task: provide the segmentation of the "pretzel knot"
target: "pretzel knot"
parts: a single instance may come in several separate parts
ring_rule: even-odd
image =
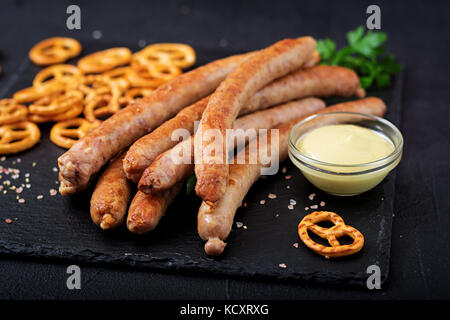
[[[196,59],[196,55],[194,49],[186,44],[172,43],[160,43],[158,44],[153,44],[148,46],[135,54],[135,56],[140,56],[147,60],[151,63],[152,62],[158,62],[162,64],[169,65],[173,65],[179,68],[183,69],[187,68],[191,66],[195,63]]]
[[[26,106],[19,104],[13,99],[0,99],[0,125],[5,124],[14,123],[20,121],[25,120],[28,112],[28,110]]]
[[[91,130],[99,125],[99,122],[90,122],[82,118],[75,118],[62,122],[56,123],[52,128],[50,134],[50,140],[60,147],[69,149],[80,139],[86,135]]]
[[[88,55],[79,60],[78,67],[82,72],[87,73],[99,73],[107,71],[119,66],[129,63],[132,53],[128,48],[122,47],[118,47],[116,48],[112,48],[101,51],[96,52]]]
[[[31,122],[24,121],[18,123],[3,125],[0,126],[0,154],[8,154],[17,153],[23,151],[32,147],[39,141],[40,137],[40,131],[37,125]]]
[[[35,45],[29,52],[29,57],[31,61],[38,65],[48,65],[57,63],[61,63],[65,61],[78,55],[82,51],[81,44],[76,40],[71,38],[57,37],[53,37],[44,40]]]
[[[343,219],[335,213],[326,211],[316,211],[304,217],[298,227],[298,233],[303,243],[312,250],[317,253],[327,257],[340,257],[354,254],[360,251],[364,244],[364,237],[357,229],[345,224]],[[330,246],[324,246],[312,240],[308,235],[308,231],[310,231],[322,238],[327,240]],[[353,243],[346,245],[341,245],[337,239],[344,236],[348,236],[353,239]],[[331,221],[334,225],[333,227],[329,228],[320,227],[317,223],[324,221]]]

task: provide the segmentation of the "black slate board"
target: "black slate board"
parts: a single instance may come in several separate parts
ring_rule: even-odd
[[[8,179],[17,186],[25,182],[25,173],[30,173],[31,189],[25,189],[20,196],[27,202],[17,203],[15,192],[10,190],[5,194],[0,193],[0,253],[42,258],[59,258],[71,262],[83,262],[125,265],[136,267],[175,270],[199,274],[205,273],[241,277],[259,277],[269,279],[341,284],[365,285],[367,277],[366,268],[374,264],[380,266],[383,282],[388,277],[395,180],[395,170],[376,188],[362,195],[348,198],[328,195],[318,190],[306,181],[289,159],[279,167],[287,167],[287,172],[261,179],[253,186],[245,200],[247,207],[238,210],[235,220],[243,222],[247,229],[234,227],[227,241],[228,245],[221,258],[208,258],[203,251],[203,244],[196,232],[196,212],[200,203],[198,199],[181,194],[169,210],[155,231],[145,236],[132,235],[124,228],[110,232],[103,232],[91,222],[89,214],[89,200],[92,189],[76,196],[66,197],[49,195],[49,189],[57,187],[56,158],[65,151],[50,142],[48,138],[51,125],[41,125],[42,141],[34,148],[0,162],[0,166],[21,169],[20,179],[14,180],[4,174],[0,183]],[[356,255],[335,260],[328,260],[308,250],[300,241],[297,234],[297,225],[305,214],[304,207],[321,202],[327,203],[322,209],[338,212],[347,223],[359,229],[365,235],[365,245],[362,251]],[[386,118],[399,125],[401,110],[402,77],[400,74],[389,90],[369,92],[369,95],[378,96],[384,100],[389,108]],[[0,89],[0,97],[5,97],[17,90],[30,85],[33,77],[39,69],[25,60],[13,82]],[[198,53],[198,65],[234,53],[221,51],[209,51],[196,48]],[[84,45],[84,53],[123,44],[103,44],[96,42]],[[290,199],[297,201],[294,211],[288,209]],[[313,202],[307,198],[312,192],[318,194]],[[267,198],[268,193],[275,193],[278,197],[272,200]],[[7,218],[14,220],[10,225],[3,222]],[[44,199],[36,200],[38,194],[44,194]],[[284,175],[291,175],[292,179],[286,180]],[[282,263],[288,266],[284,269],[278,266]],[[262,199],[267,200],[264,205],[259,204]],[[297,249],[293,243],[300,243]],[[327,100],[331,104],[337,100]]]

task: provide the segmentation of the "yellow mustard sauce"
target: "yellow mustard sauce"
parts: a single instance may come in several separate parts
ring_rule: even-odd
[[[298,150],[307,156],[313,159],[324,162],[341,165],[356,165],[375,161],[383,158],[391,154],[394,150],[394,145],[388,138],[370,129],[350,124],[341,124],[339,125],[330,125],[314,129],[303,137],[297,144]]]
[[[317,187],[329,193],[337,195],[356,195],[371,189],[382,181],[389,172],[397,165],[399,160],[371,172],[367,170],[377,168],[377,165],[356,166],[383,159],[392,154],[395,148],[393,142],[387,137],[382,134],[370,129],[351,124],[338,124],[325,126],[314,129],[302,136],[296,143],[296,148],[304,155],[312,159],[334,165],[311,163],[313,167],[330,171],[338,174],[327,173],[296,162],[296,164],[308,180]]]

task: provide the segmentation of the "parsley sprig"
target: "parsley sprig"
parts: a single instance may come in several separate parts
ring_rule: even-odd
[[[377,32],[369,31],[364,34],[364,27],[360,26],[355,29],[350,31],[346,34],[348,45],[339,50],[336,50],[336,43],[332,40],[328,38],[317,41],[317,49],[321,56],[321,65],[340,65],[351,69],[358,73],[362,87],[367,89],[375,85],[379,88],[385,88],[391,85],[392,76],[403,69],[395,60],[394,55],[386,53],[386,47],[382,45],[387,41],[387,34],[383,32]]]

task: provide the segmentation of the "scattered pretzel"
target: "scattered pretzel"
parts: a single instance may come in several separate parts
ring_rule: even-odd
[[[57,37],[46,39],[37,44],[31,49],[29,53],[29,57],[33,63],[41,66],[45,65],[49,65],[64,62],[71,58],[75,57],[79,55],[82,49],[81,44],[76,40],[71,38]]]
[[[67,121],[56,123],[52,128],[50,132],[50,140],[60,147],[69,149],[80,139],[84,136],[91,130],[99,125],[99,122],[90,122],[82,118],[75,118]]]
[[[161,43],[149,45],[134,55],[136,56],[141,56],[147,60],[151,63],[156,62],[167,65],[173,65],[182,69],[188,68],[194,64],[196,60],[196,56],[195,52],[192,47],[185,44],[171,43]]]
[[[122,47],[113,48],[97,52],[90,54],[79,60],[78,66],[81,71],[85,73],[99,73],[107,71],[119,66],[129,63],[131,58],[132,53],[128,48]]]
[[[0,125],[13,123],[25,120],[28,112],[28,110],[26,106],[19,104],[13,99],[0,99]]]
[[[46,96],[38,100],[29,106],[29,112],[35,114],[45,116],[54,116],[63,113],[76,106],[82,104],[83,100],[83,95],[81,91],[73,90],[69,90],[63,93]]]
[[[18,123],[2,125],[0,127],[0,154],[11,154],[20,152],[30,148],[38,142],[40,138],[40,131],[37,125],[28,121],[18,122]]]
[[[350,226],[346,225],[341,217],[335,213],[326,211],[316,211],[304,217],[298,227],[298,233],[303,243],[309,248],[315,252],[326,257],[340,257],[354,254],[360,251],[364,244],[364,236],[356,229]],[[319,244],[313,241],[308,235],[308,231],[310,231],[322,238],[327,240],[331,247]],[[337,239],[343,236],[348,236],[353,239],[353,243],[348,245],[341,245]],[[316,223],[323,221],[330,221],[335,225],[330,228],[324,228],[317,225]]]
[[[50,115],[46,116],[35,114],[29,114],[28,116],[28,120],[33,122],[35,123],[56,122],[69,120],[75,118],[80,115],[83,111],[83,106],[84,105],[80,104],[62,113],[55,115]]]
[[[125,67],[121,67],[102,73],[102,76],[108,77],[109,78],[117,83],[119,87],[123,90],[127,89],[129,86],[128,75],[131,69],[131,68],[127,66]]]
[[[46,68],[40,71],[35,77],[33,81],[33,87],[38,88],[44,88],[49,85],[62,85],[75,82],[78,80],[81,75],[81,73],[77,67],[73,65],[65,64],[58,64]]]
[[[141,56],[136,56],[132,62],[132,69],[129,74],[128,77],[130,84],[135,87],[148,87],[155,88],[168,81],[173,79],[181,73],[181,69],[173,65],[169,65],[158,62],[153,62],[149,63],[146,59]]]
[[[127,90],[124,95],[124,98],[131,103],[133,103],[136,99],[141,98],[142,98],[151,94],[154,90],[149,88],[134,88]]]
[[[56,83],[53,83],[41,88],[29,87],[22,89],[13,94],[13,99],[19,103],[26,103],[33,102],[40,98],[59,92],[63,91],[64,87],[60,84]]]

